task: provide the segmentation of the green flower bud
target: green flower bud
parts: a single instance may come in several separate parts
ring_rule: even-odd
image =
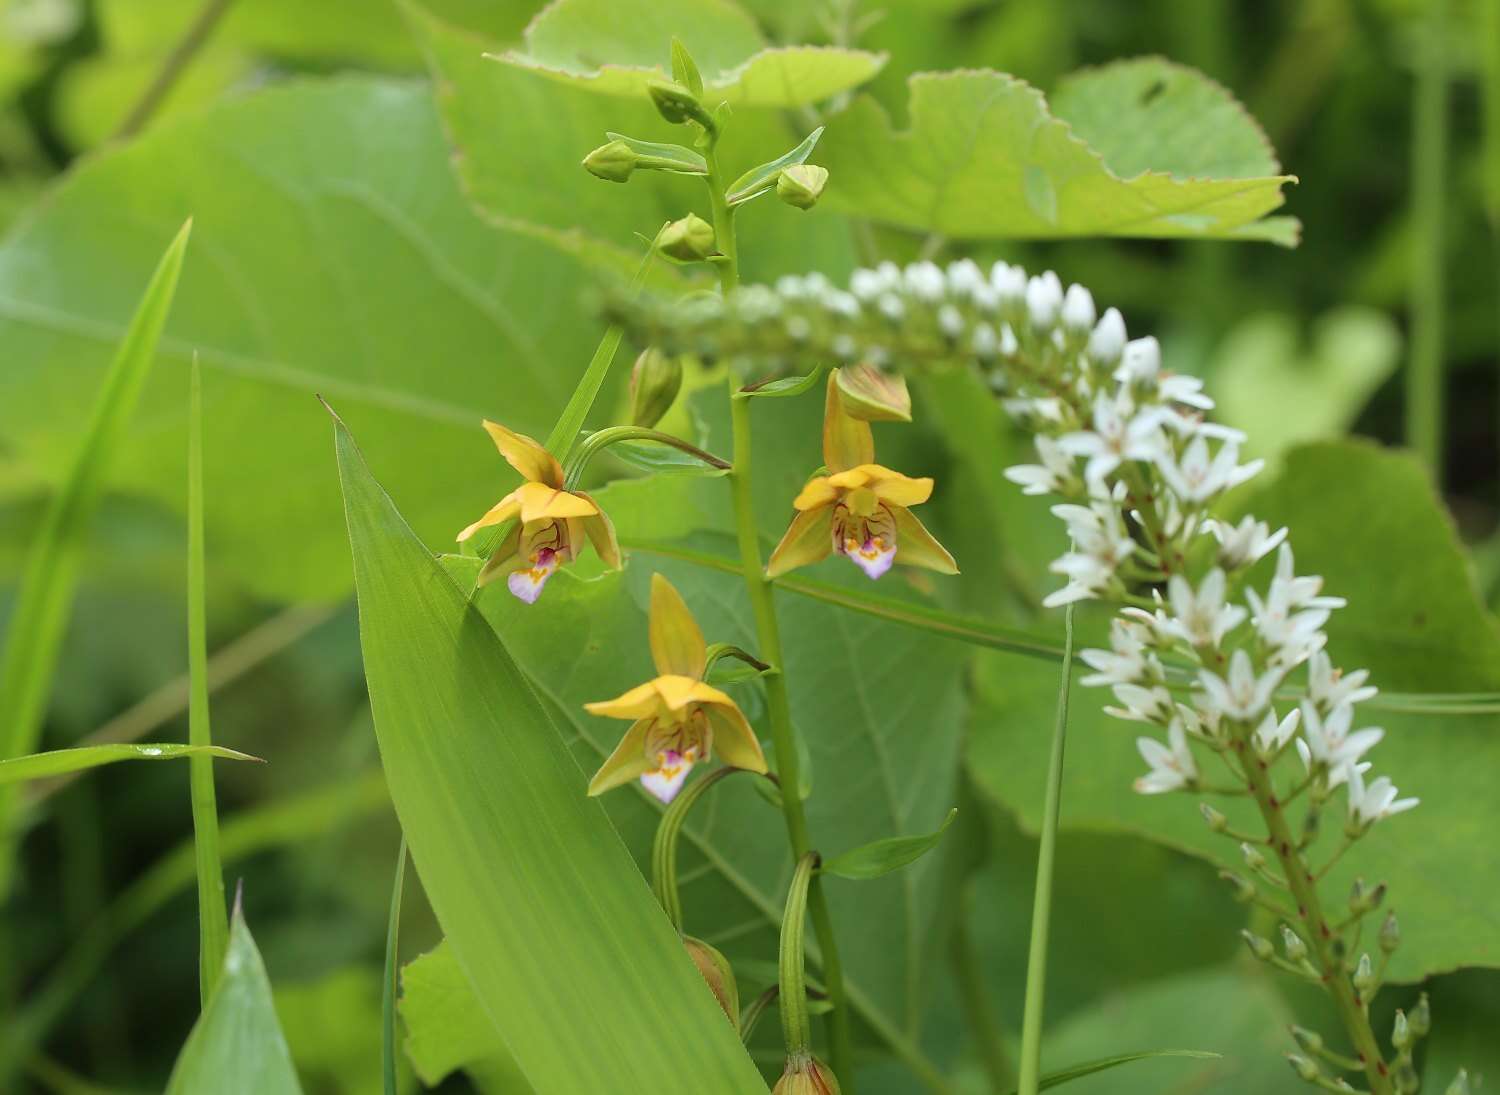
[[[1297,933],[1288,926],[1282,925],[1282,932],[1285,955],[1288,960],[1295,963],[1305,960],[1308,954],[1308,949],[1305,943]]]
[[[1246,929],[1242,929],[1241,934],[1252,953],[1258,960],[1269,961],[1275,957],[1275,951],[1270,941]]]
[[[1361,956],[1351,980],[1354,987],[1362,998],[1367,1001],[1372,997],[1377,984],[1370,956],[1367,952]]]
[[[1219,871],[1219,877],[1233,888],[1233,899],[1237,902],[1243,904],[1250,902],[1255,898],[1257,890],[1253,883],[1242,876],[1226,870]]]
[[[782,170],[778,177],[776,187],[778,197],[787,204],[799,209],[808,210],[818,202],[829,176],[828,170],[820,166],[808,164],[796,164]]]
[[[1321,1054],[1325,1045],[1323,1037],[1315,1031],[1294,1024],[1289,1030],[1301,1048],[1314,1055]]]
[[[1472,1095],[1466,1069],[1460,1069],[1457,1075],[1445,1091],[1445,1095]]]
[[[654,105],[665,120],[673,124],[684,124],[689,121],[695,121],[709,130],[714,128],[713,120],[693,93],[680,85],[659,81],[649,83],[647,89]]]
[[[1317,1083],[1322,1077],[1321,1071],[1315,1062],[1306,1057],[1294,1054],[1287,1054],[1287,1060],[1293,1069],[1301,1079],[1310,1083]]]
[[[1413,1039],[1409,1023],[1404,1011],[1397,1009],[1395,1016],[1391,1041],[1392,1046],[1400,1053],[1404,1054],[1409,1051],[1413,1043]]]
[[[1400,930],[1396,915],[1393,911],[1388,913],[1383,922],[1379,934],[1379,945],[1384,953],[1391,954],[1400,946]]]
[[[632,425],[649,428],[655,426],[668,411],[679,393],[683,376],[683,369],[680,359],[665,354],[653,347],[642,352],[635,361],[631,374],[629,387]]]
[[[808,1054],[801,1054],[788,1057],[783,1074],[773,1089],[772,1095],[840,1095],[840,1086],[832,1071],[818,1059]]]
[[[1412,1033],[1415,1038],[1422,1038],[1427,1036],[1431,1029],[1431,1012],[1429,998],[1426,993],[1422,993],[1419,998],[1418,1004],[1413,1008],[1409,1017],[1409,1024]]]
[[[1399,1095],[1417,1095],[1421,1087],[1420,1077],[1410,1062],[1403,1062],[1395,1069],[1394,1076],[1396,1088]]]
[[[1241,842],[1241,849],[1242,855],[1247,866],[1253,870],[1259,870],[1265,867],[1266,859],[1260,851],[1248,842]]]
[[[669,257],[684,262],[703,261],[715,253],[715,237],[713,227],[695,214],[691,214],[670,224],[662,232],[658,246],[659,251]]]
[[[1224,814],[1205,802],[1200,804],[1200,811],[1205,822],[1212,832],[1221,833],[1227,828],[1228,820]]]
[[[626,182],[637,166],[640,157],[625,141],[616,139],[595,149],[582,161],[585,168],[592,174],[607,181],[622,183]]]
[[[705,942],[689,936],[683,936],[683,942],[688,953],[734,1027],[738,1031],[740,1010],[737,984],[731,965],[722,953]]]
[[[837,369],[834,374],[839,395],[839,403],[844,412],[852,418],[867,421],[911,421],[911,399],[904,376],[898,373],[887,373],[869,364],[858,364]]]

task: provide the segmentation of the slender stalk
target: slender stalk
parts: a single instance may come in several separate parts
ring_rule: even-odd
[[[114,134],[116,140],[127,139],[140,131],[159,108],[198,53],[206,44],[231,6],[234,0],[207,0],[207,2],[176,44],[145,91]]]
[[[789,889],[780,935],[779,960],[780,1011],[787,1057],[804,1056],[811,1051],[810,1025],[805,980],[803,930],[807,906],[808,891],[818,859],[817,853],[808,853],[799,858]]]
[[[389,912],[382,997],[383,1069],[384,1095],[398,1095],[398,1082],[396,1048],[397,1039],[395,1013],[399,972],[399,927],[408,852],[404,830],[400,839],[397,863]]]
[[[1297,905],[1304,939],[1355,1049],[1355,1054],[1367,1078],[1371,1095],[1394,1095],[1395,1090],[1389,1069],[1383,1058],[1367,1015],[1368,1000],[1361,1000],[1348,975],[1341,955],[1336,950],[1338,939],[1322,909],[1316,880],[1303,859],[1286,818],[1284,807],[1275,794],[1267,765],[1254,759],[1248,730],[1242,730],[1237,739],[1237,748],[1245,759],[1246,780],[1266,825],[1272,847],[1282,867],[1287,886]]]
[[[188,550],[189,742],[193,746],[210,747],[212,742],[208,697],[204,543],[201,373],[195,356],[191,369],[189,429],[188,488]],[[229,939],[212,755],[203,754],[189,757],[191,804],[194,832],[200,938],[200,1001],[206,1006],[222,970]]]
[[[1073,608],[1070,604],[1065,613],[1065,639],[1060,690],[1050,758],[1034,896],[1021,1045],[1018,1094],[1035,1095],[1040,1091],[1040,1059],[1050,913],[1064,761],[1073,649]]]
[[[777,770],[781,782],[783,814],[793,855],[799,861],[812,849],[801,795],[799,765],[791,719],[783,653],[771,586],[764,573],[753,503],[753,450],[749,399],[734,399],[734,381],[729,380],[733,441],[733,465],[730,475],[741,567],[756,626],[759,655],[775,668],[764,679]],[[809,886],[808,909],[819,947],[824,981],[832,1009],[829,1014],[831,1066],[846,1095],[854,1095],[853,1056],[849,1006],[833,924],[820,878],[814,875]],[[722,290],[727,293],[738,285],[738,263],[733,210],[728,206],[715,148],[711,144],[705,153],[717,246],[723,257],[716,265]]]
[[[1430,0],[1419,48],[1413,104],[1414,122],[1413,157],[1411,178],[1414,228],[1410,297],[1411,327],[1411,356],[1407,375],[1406,437],[1440,485],[1443,473],[1443,418],[1444,396],[1443,357],[1445,284],[1443,260],[1444,210],[1448,145],[1448,74],[1445,44],[1448,0]]]

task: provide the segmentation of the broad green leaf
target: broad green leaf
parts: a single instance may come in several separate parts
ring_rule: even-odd
[[[597,258],[613,256],[620,267],[633,266],[642,242],[664,224],[692,211],[709,219],[708,194],[699,180],[662,172],[638,172],[624,185],[599,181],[581,167],[581,160],[615,131],[648,141],[681,142],[687,131],[663,121],[642,89],[627,96],[596,94],[587,79],[506,59],[484,57],[496,44],[416,8],[410,9],[414,32],[423,42],[437,85],[437,99],[457,155],[456,164],[467,194],[489,219]],[[775,203],[751,203],[736,217],[742,237],[756,244],[744,249],[742,275],[749,280],[766,280],[780,274],[819,268],[833,278],[853,267],[853,251],[847,223],[820,207],[804,215]],[[802,138],[779,112],[744,105],[735,110],[717,152],[728,177],[782,152]],[[649,26],[651,5],[633,0],[612,8],[607,25],[632,14]],[[651,39],[650,55],[667,64],[671,30]],[[601,58],[623,65],[640,56],[621,45],[608,48]],[[691,35],[681,34],[707,76],[709,55]],[[704,8],[710,17],[719,7]]]
[[[701,98],[711,110],[723,101],[737,107],[791,108],[818,102],[870,80],[884,64],[884,55],[859,50],[809,46],[768,47],[754,20],[729,0],[560,0],[548,6],[527,28],[523,46],[494,60],[530,68],[547,77],[603,94],[643,99],[649,82],[671,78],[675,68],[671,47],[675,40],[688,47],[702,79]]]
[[[599,806],[585,796],[586,779],[501,641],[411,531],[370,472],[341,422],[335,429],[360,609],[361,640],[376,729],[392,795],[425,891],[486,1014],[496,1024],[532,1086],[542,1093],[618,1087],[664,1091],[757,1091],[760,1078]],[[661,1069],[661,1031],[674,1031],[678,1055],[673,1069]]]
[[[1370,668],[1373,684],[1404,688],[1492,690],[1500,673],[1500,651],[1493,621],[1478,602],[1457,537],[1415,460],[1362,443],[1337,443],[1292,450],[1281,478],[1246,501],[1261,519],[1290,526],[1299,573],[1324,574],[1326,591],[1350,600],[1329,622],[1329,650],[1338,665]],[[1355,875],[1389,882],[1392,904],[1400,910],[1403,942],[1390,963],[1391,980],[1404,983],[1463,965],[1500,965],[1500,911],[1472,898],[1473,879],[1500,873],[1500,849],[1482,835],[1500,826],[1500,806],[1488,789],[1500,756],[1495,714],[1428,716],[1372,707],[1363,720],[1387,731],[1369,759],[1403,791],[1422,800],[1420,808],[1379,824],[1331,873],[1325,889],[1337,904]],[[1217,861],[1238,859],[1232,843],[1207,831],[1190,796],[1140,796],[1129,787],[1142,768],[1131,727],[1101,714],[1108,695],[1088,689],[1077,697],[1071,718],[1072,755],[1088,761],[1068,766],[1064,823],[1077,828],[1130,830]],[[1038,784],[1047,763],[1043,727],[1053,698],[1048,687],[1015,660],[987,654],[981,659],[969,759],[976,780],[1015,810],[1029,829],[1039,818]],[[1215,801],[1241,830],[1260,825],[1239,803]]]
[[[0,761],[0,785],[60,775],[127,760],[163,760],[197,756],[254,761],[260,758],[223,747],[160,743],[156,744],[107,744],[66,749],[27,755]]]
[[[1393,373],[1401,357],[1402,339],[1393,322],[1383,311],[1348,305],[1324,314],[1314,321],[1305,345],[1300,332],[1301,320],[1289,314],[1273,313],[1248,317],[1229,331],[1213,357],[1211,371],[1217,419],[1248,434],[1245,452],[1275,458],[1292,445],[1341,437],[1383,382]]]
[[[1123,179],[1145,172],[1165,172],[1177,178],[1245,179],[1278,175],[1282,168],[1263,130],[1233,94],[1200,71],[1156,57],[1144,57],[1083,70],[1063,79],[1049,98],[1052,115],[1069,124],[1075,135],[1101,155],[1110,170]]]
[[[866,880],[882,876],[912,863],[936,846],[956,816],[957,810],[952,809],[939,828],[931,833],[915,836],[885,838],[842,853],[824,862],[819,870],[823,873],[854,880]]]
[[[405,1050],[423,1084],[435,1086],[455,1070],[463,1069],[471,1074],[491,1079],[506,1076],[510,1086],[484,1087],[504,1095],[520,1095],[531,1090],[492,1023],[479,1007],[471,987],[453,955],[452,947],[445,942],[402,968],[400,1012],[407,1032]]]
[[[1046,1061],[1088,1059],[1117,1052],[1119,1046],[1177,1037],[1191,1040],[1207,1054],[1128,1055],[1129,1067],[1069,1079],[1064,1090],[1070,1095],[1160,1095],[1164,1092],[1267,1092],[1288,1090],[1290,1072],[1285,1061],[1287,1012],[1265,970],[1230,968],[1181,975],[1111,997],[1050,1030],[1044,1049]]]
[[[1265,239],[1291,246],[1295,241],[1294,222],[1259,220],[1282,204],[1286,176],[1178,180],[1167,170],[1154,169],[1125,178],[1111,171],[1099,154],[1050,113],[1041,94],[1015,77],[988,71],[919,74],[910,79],[910,127],[898,132],[889,116],[871,97],[861,96],[845,111],[830,118],[819,156],[835,181],[824,200],[840,210],[906,228],[961,238],[1054,238],[1078,236],[1174,237]]]
[[[161,359],[141,397],[141,417],[153,426],[126,437],[110,470],[111,484],[180,512],[186,471],[186,370],[195,351],[204,369],[206,536],[210,570],[274,598],[335,597],[349,588],[348,559],[335,482],[317,471],[327,459],[326,417],[314,395],[337,399],[347,418],[381,446],[377,469],[409,499],[408,514],[432,544],[444,543],[506,492],[509,472],[478,425],[485,415],[542,438],[581,375],[601,334],[582,303],[587,276],[555,248],[487,227],[470,212],[448,167],[449,151],[428,93],[422,86],[361,77],[266,91],[152,131],[126,148],[105,152],[69,174],[39,211],[0,245],[0,336],[8,349],[0,380],[0,436],[14,457],[14,472],[41,483],[59,483],[90,401],[166,234],[191,210],[198,214],[192,270],[163,340]],[[626,274],[639,263],[641,245],[632,240]]]
[[[83,549],[107,478],[119,456],[174,298],[191,227],[185,222],[161,255],[123,333],[99,382],[78,384],[92,406],[80,437],[77,416],[69,422],[66,470],[30,546],[21,580],[19,599],[11,614],[0,659],[0,760],[30,753],[39,742],[47,701],[77,582]],[[13,793],[0,791],[0,833],[8,832]],[[0,849],[0,895],[7,890],[9,840]],[[16,352],[13,348],[6,372],[16,373]],[[161,246],[157,235],[152,252]]]
[[[301,1090],[275,1010],[264,964],[238,907],[232,920],[223,972],[215,989],[181,1051],[166,1090],[166,1095],[198,1095],[212,1090],[217,1095],[301,1095]]]

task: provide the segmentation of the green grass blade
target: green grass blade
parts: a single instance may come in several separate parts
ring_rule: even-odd
[[[167,248],[148,285],[116,355],[105,376],[71,468],[50,503],[29,550],[0,663],[0,758],[20,756],[34,751],[39,740],[47,700],[66,625],[87,530],[101,493],[107,468],[128,425],[153,358],[174,295],[191,227],[190,220]],[[11,836],[0,837],[0,896],[9,889]],[[10,834],[15,793],[0,789],[0,834]]]
[[[110,744],[73,748],[33,754],[0,761],[0,786],[7,786],[31,780],[50,777],[129,760],[164,760],[182,758],[200,758],[208,764],[214,758],[257,761],[261,758],[226,748],[176,743]]]
[[[598,803],[586,798],[586,776],[499,638],[410,529],[369,472],[348,431],[338,422],[336,441],[354,564],[364,662],[379,745],[392,796],[428,898],[484,1011],[497,1026],[533,1087],[542,1095],[595,1091],[763,1093],[766,1087]],[[673,1061],[663,1068],[662,1032],[672,1032]]]
[[[1034,1095],[1042,1089],[1040,1070],[1042,1030],[1053,878],[1059,821],[1072,664],[1074,606],[1069,605],[1065,613],[1065,648],[1045,798],[1045,804],[1038,859],[1025,993],[1025,1001],[1019,1067],[1019,1092],[1023,1095]]]
[[[301,1090],[276,1013],[264,965],[239,908],[235,910],[222,975],[180,1053],[165,1095],[301,1095]]]
[[[196,877],[195,848],[188,840],[158,860],[102,909],[91,925],[73,941],[64,956],[21,1008],[0,1029],[0,1091],[7,1090],[15,1073],[46,1036],[71,1003],[87,989],[94,975],[123,940],[167,904],[192,886]],[[378,771],[355,779],[343,778],[283,801],[274,801],[229,818],[222,827],[221,855],[227,863],[268,849],[291,844],[303,844],[340,826],[390,807],[383,777]]]
[[[1138,1061],[1161,1058],[1218,1059],[1220,1054],[1204,1051],[1166,1049],[1126,1053],[1079,1064],[1047,1074],[1040,1079],[1038,1090],[1046,1090],[1063,1085],[1071,1081]],[[1013,1089],[1008,1095],[1018,1095],[1018,1089]]]
[[[190,687],[189,710],[189,742],[202,750],[212,746],[208,696],[204,545],[201,375],[196,356],[191,366],[188,477],[188,642]],[[222,969],[228,942],[228,920],[219,843],[219,831],[212,755],[199,754],[190,759],[190,784],[198,891],[200,1000],[206,1007]]]
[[[399,938],[400,916],[407,862],[407,846],[404,834],[401,838],[389,912],[382,999],[383,1061],[384,1095],[398,1095],[397,1066],[396,998],[399,973]]]

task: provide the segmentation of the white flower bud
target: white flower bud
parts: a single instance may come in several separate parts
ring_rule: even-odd
[[[1027,283],[1025,294],[1026,307],[1033,326],[1044,329],[1050,327],[1056,322],[1063,298],[1063,293],[1060,281],[1054,272],[1048,271],[1041,275],[1033,277]]]
[[[1096,316],[1096,309],[1091,293],[1085,288],[1076,284],[1068,287],[1062,306],[1061,316],[1063,325],[1071,331],[1080,332],[1088,331],[1094,324]]]
[[[950,339],[955,339],[962,333],[964,326],[964,320],[960,311],[951,304],[943,304],[938,312],[938,326],[943,335]]]
[[[978,288],[986,285],[983,273],[971,259],[964,258],[949,265],[947,269],[947,279],[950,292],[956,296],[965,297],[973,296]]]
[[[1125,347],[1127,336],[1125,324],[1119,311],[1112,307],[1107,309],[1096,325],[1089,339],[1087,350],[1089,356],[1096,362],[1102,365],[1110,365],[1118,361]]]
[[[981,322],[974,327],[971,338],[971,349],[975,356],[981,359],[988,359],[993,357],[998,350],[999,342],[994,330],[988,323]]]
[[[904,279],[907,290],[918,299],[930,303],[940,300],[945,295],[946,283],[940,268],[930,261],[909,264],[904,271]]]
[[[1019,267],[1013,267],[1003,262],[997,262],[992,269],[990,279],[991,284],[998,294],[1002,305],[1020,302],[1025,297],[1027,281],[1024,270]]]
[[[1129,382],[1153,381],[1160,372],[1161,362],[1160,345],[1154,337],[1148,336],[1143,338],[1133,340],[1125,344],[1120,367],[1116,373],[1116,379]]]

